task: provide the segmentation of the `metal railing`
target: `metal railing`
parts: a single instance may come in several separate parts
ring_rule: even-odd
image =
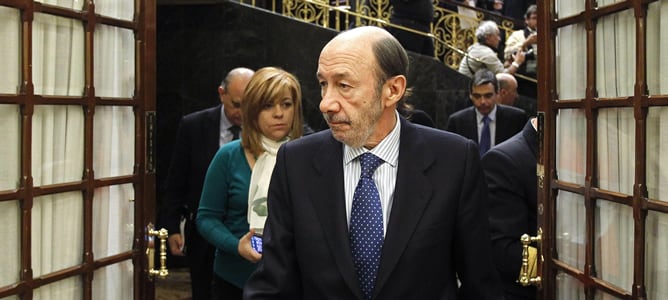
[[[270,10],[288,17],[340,31],[357,26],[372,25],[396,28],[432,38],[435,50],[434,57],[441,61],[444,65],[457,70],[461,59],[466,56],[466,50],[471,45],[476,42],[475,31],[481,20],[492,19],[497,22],[500,30],[505,32],[505,36],[509,36],[518,27],[515,21],[455,2],[444,0],[432,0],[434,7],[434,20],[431,25],[431,32],[424,32],[390,23],[391,6],[388,0],[264,0],[240,0],[241,3]],[[515,75],[536,83],[535,79],[520,74]],[[451,9],[455,6],[457,11]]]

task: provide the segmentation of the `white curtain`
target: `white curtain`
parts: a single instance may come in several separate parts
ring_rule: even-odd
[[[106,177],[132,174],[134,163],[134,151],[135,145],[134,136],[135,128],[134,113],[131,107],[97,106],[95,113],[93,139],[93,164],[97,177]],[[130,183],[125,185],[101,187],[95,190],[93,206],[93,219],[105,226],[93,226],[93,248],[96,258],[104,257],[126,252],[131,250],[134,231],[134,189]],[[132,299],[133,290],[132,285],[133,272],[132,264],[128,262],[106,267],[95,272],[95,277],[93,281],[93,299]]]
[[[11,94],[17,94],[21,80],[20,65],[20,26],[21,22],[20,17],[19,10],[12,8],[0,6],[0,42],[3,46],[0,49],[0,79],[0,93]]]
[[[648,194],[651,199],[668,202],[668,148],[668,107],[651,107],[648,112],[647,124],[646,171]],[[662,0],[649,4],[647,15],[647,82],[650,95],[668,95],[668,39],[664,38],[668,35],[668,0]],[[646,231],[645,274],[648,299],[661,299],[668,295],[668,257],[665,253],[665,249],[668,249],[668,214],[650,211],[646,220]]]
[[[635,167],[635,124],[632,108],[608,108],[599,110],[597,125],[597,169],[599,185],[601,189],[633,196],[634,173]],[[634,227],[633,212],[631,206],[618,204],[604,200],[598,198],[595,213],[595,261],[599,277],[629,292],[631,291],[633,280],[633,255]]]
[[[75,20],[40,13],[36,13],[33,25],[33,49],[32,54],[33,62],[32,66],[35,94],[47,95],[82,96],[84,87],[84,31],[82,22]]]
[[[93,249],[96,259],[131,251],[134,231],[134,201],[134,190],[131,184],[103,187],[95,190],[93,208],[93,217],[94,221],[93,232]],[[95,272],[93,283],[93,299],[133,299],[133,270],[131,261],[124,262],[105,267]],[[104,225],[99,226],[94,224]]]
[[[41,0],[42,3],[52,5],[68,8],[79,10],[81,10],[86,0]],[[95,1],[96,3],[96,7],[97,5],[97,1]]]
[[[84,61],[84,29],[81,21],[36,12],[32,28],[32,70],[35,95],[79,96],[83,95],[85,74]],[[31,160],[34,186],[39,186],[80,181],[83,175],[84,131],[84,112],[82,107],[74,105],[37,105],[32,116],[32,142]],[[83,255],[83,194],[77,191],[36,197],[31,212],[31,242],[32,267],[35,277],[58,271],[81,263]],[[134,163],[135,118],[131,107],[98,107],[95,112],[94,133],[94,167],[96,178],[132,174]],[[134,191],[131,184],[96,189],[94,196],[94,253],[96,259],[132,250],[134,227]],[[114,28],[99,24],[95,33],[95,85],[99,84],[100,97],[131,97],[134,91],[135,53],[134,35],[131,30]],[[21,22],[18,9],[0,7],[0,42],[4,43],[0,50],[0,93],[13,94],[17,93],[21,78],[20,58]],[[0,158],[3,162],[0,168],[0,190],[17,188],[20,175],[21,117],[18,105],[0,104]],[[18,282],[20,271],[20,207],[18,201],[2,201],[0,205],[0,218],[3,222],[0,232],[0,287]],[[94,299],[131,299],[133,294],[133,266],[130,260],[96,270],[93,288]],[[84,294],[81,276],[74,276],[40,287],[34,291],[33,299],[82,299]],[[131,20],[134,16],[134,0],[107,1],[96,1],[97,12],[108,16]],[[80,10],[84,5],[84,0],[47,0],[39,2]]]
[[[596,87],[600,97],[615,97],[632,96],[634,92],[636,56],[636,39],[635,20],[633,10],[630,9],[625,11],[601,18],[598,22],[596,28]]]
[[[84,131],[84,115],[82,107],[71,105],[41,105],[35,107],[32,119],[32,149],[31,153],[33,180],[34,186],[40,186],[81,180],[83,175]],[[84,32],[82,23],[79,21],[37,13],[33,25],[32,69],[36,95],[49,95],[78,96],[83,94],[84,78]],[[82,263],[83,251],[83,196],[81,192],[68,192],[60,194],[48,195],[35,198],[31,214],[32,268],[35,276],[43,275]],[[82,283],[79,277],[65,279],[42,287],[35,291],[35,299],[79,299],[83,297]]]
[[[556,120],[557,133],[556,140],[557,149],[556,161],[557,177],[562,181],[583,185],[585,177],[586,147],[586,122],[584,111],[577,109],[564,109],[559,111]],[[584,196],[577,194],[560,190],[556,200],[557,220],[555,220],[557,257],[560,260],[584,272],[586,239],[585,233],[586,227]],[[578,281],[562,273],[557,279],[557,299],[578,299],[583,292]]]
[[[11,190],[19,187],[21,147],[20,114],[19,105],[0,104],[0,142],[0,159],[2,159],[2,164],[0,164],[0,190]],[[21,257],[20,253],[20,218],[21,214],[19,202],[15,200],[0,202],[0,219],[4,223],[0,228],[0,254],[0,267],[0,287],[9,285],[18,282],[20,271],[20,261]],[[0,18],[0,28],[2,23]]]
[[[96,178],[126,175],[133,174],[134,163],[135,131],[135,119],[132,107],[126,106],[122,107],[116,106],[97,106],[94,121],[93,146],[93,165],[95,172]]]
[[[580,24],[577,24],[559,28],[555,43],[556,53],[556,71],[557,91],[560,100],[575,99],[581,99],[585,97],[586,79],[586,41],[586,37],[584,25]],[[556,1],[559,3],[563,1]]]
[[[106,16],[127,20],[132,20],[134,16],[134,5],[135,5],[133,0],[96,0],[95,5],[96,13]]]
[[[94,41],[95,43],[94,81],[96,89],[96,95],[103,97],[118,97],[129,98],[133,96],[135,84],[135,52],[134,35],[131,30],[104,25],[98,25],[96,29]]]
[[[122,299],[133,299],[133,265],[131,261],[123,261],[123,262],[105,267],[95,271],[93,285],[93,300]]]
[[[135,161],[134,155],[135,143],[135,119],[132,107],[97,106],[94,121],[94,131],[93,164],[97,178],[132,174]],[[93,248],[96,258],[104,257],[126,252],[131,250],[134,231],[134,215],[135,195],[133,186],[129,184],[123,185],[102,187],[95,190],[93,207],[93,218],[96,223],[104,226],[93,226]],[[106,267],[97,271],[93,283],[93,294],[95,299],[131,299],[133,291],[131,279],[133,275],[132,267],[125,264]]]
[[[583,284],[577,279],[567,274],[559,271],[555,278],[556,294],[556,300],[564,300],[585,299]]]
[[[555,0],[555,10],[560,19],[562,18],[578,14],[585,10],[585,0]]]

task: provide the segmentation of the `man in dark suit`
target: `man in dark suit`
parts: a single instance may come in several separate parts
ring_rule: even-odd
[[[536,299],[536,291],[535,287],[523,287],[517,281],[520,273],[522,248],[520,238],[523,234],[536,235],[537,227],[536,219],[537,193],[536,168],[538,147],[538,136],[535,130],[535,118],[526,124],[522,131],[489,151],[482,158],[482,163],[489,191],[489,219],[492,235],[493,255],[496,266],[500,276],[507,300]],[[535,266],[536,260],[536,248],[529,250],[530,266]]]
[[[264,252],[258,268],[244,288],[244,299],[458,299],[502,299],[502,293],[491,258],[486,206],[486,190],[475,143],[454,134],[410,123],[398,114],[396,109],[405,94],[408,58],[400,43],[382,28],[366,26],[340,33],[324,47],[320,55],[317,74],[321,89],[320,110],[331,128],[285,144],[279,151],[268,195],[269,214],[264,231]],[[371,174],[366,172],[369,158],[380,165]]]
[[[225,143],[238,137],[241,123],[241,113],[240,109],[243,93],[247,84],[254,72],[246,68],[235,68],[229,72],[218,88],[218,92],[221,104],[215,107],[195,112],[184,116],[179,123],[171,162],[166,181],[166,197],[163,204],[163,214],[161,219],[169,233],[168,242],[172,255],[187,255],[190,270],[192,295],[195,300],[204,299],[211,300],[211,284],[212,280],[214,248],[201,237],[195,227],[195,213],[198,207],[205,175],[211,160],[219,148]],[[185,219],[185,238],[180,231],[180,222]]]
[[[469,96],[474,106],[456,112],[449,117],[448,124],[446,130],[463,136],[479,144],[480,152],[481,157],[489,148],[504,141],[520,131],[521,131],[527,120],[527,116],[523,110],[514,107],[498,104],[498,92],[499,88],[497,80],[494,73],[485,69],[476,72],[473,77],[470,86],[470,94]]]

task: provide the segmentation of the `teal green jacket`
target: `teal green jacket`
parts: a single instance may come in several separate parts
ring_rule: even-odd
[[[211,162],[205,178],[196,220],[199,233],[216,248],[216,252],[213,269],[217,276],[242,289],[247,279],[256,268],[256,264],[248,261],[239,255],[238,250],[239,239],[250,230],[247,219],[248,193],[251,175],[251,170],[246,159],[239,140],[224,144],[218,151]]]

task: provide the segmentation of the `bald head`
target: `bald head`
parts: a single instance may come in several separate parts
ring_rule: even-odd
[[[362,26],[342,32],[331,40],[322,50],[321,56],[327,52],[344,50],[353,53],[358,53],[367,57],[365,61],[373,69],[379,84],[389,78],[398,75],[407,75],[409,63],[407,53],[396,38],[386,30],[375,26]]]
[[[506,73],[497,73],[496,76],[499,86],[499,104],[509,105],[512,106],[518,97],[517,90],[518,84],[514,76],[510,74]]]
[[[231,81],[238,80],[245,81],[247,82],[254,73],[254,71],[248,68],[240,67],[236,68],[235,68],[228,72],[228,73],[221,83],[221,88],[225,88],[229,85]]]
[[[240,67],[231,70],[226,76],[218,88],[218,92],[220,100],[223,105],[223,110],[227,118],[232,124],[240,126],[241,124],[241,110],[240,110],[242,98],[247,85],[254,73],[251,69]]]

